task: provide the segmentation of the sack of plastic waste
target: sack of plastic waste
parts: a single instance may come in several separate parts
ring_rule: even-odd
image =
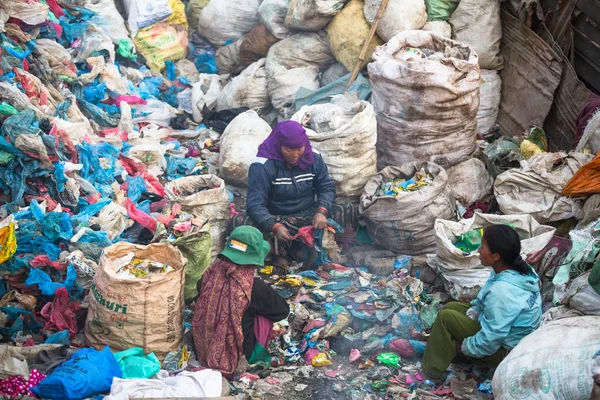
[[[238,186],[246,187],[248,183],[248,172],[251,164],[255,161],[259,145],[268,137],[271,132],[271,128],[255,111],[247,111],[239,115],[229,124],[221,137],[219,160],[219,168],[220,174],[226,182]]]
[[[455,201],[448,191],[447,184],[448,178],[445,170],[438,165],[428,162],[415,162],[406,164],[401,167],[387,167],[371,178],[366,184],[360,201],[359,212],[366,225],[369,236],[375,244],[399,254],[412,255],[428,254],[436,250],[434,223],[438,219],[451,219],[455,214]],[[397,180],[399,185],[413,181],[414,191],[401,191],[386,193],[381,186]],[[423,183],[421,187],[417,188],[416,174],[426,175],[417,179]]]
[[[349,71],[353,71],[359,58],[364,42],[369,36],[371,28],[365,17],[363,9],[365,4],[363,0],[351,0],[331,21],[325,28],[328,38],[331,50],[337,60]],[[372,59],[372,55],[376,48],[385,42],[377,35],[375,35],[369,45],[365,58],[360,67],[362,70]]]
[[[266,59],[263,58],[247,67],[241,74],[233,78],[221,91],[217,100],[217,111],[227,110],[235,108],[246,107],[261,114],[271,107],[270,98],[267,89],[267,79],[265,67]]]
[[[367,101],[359,101],[354,92],[343,95],[335,95],[329,104],[302,107],[291,119],[300,123],[305,127],[312,146],[319,151],[328,167],[329,173],[336,184],[338,197],[356,201],[360,197],[367,182],[377,172],[376,167],[377,161],[375,147],[377,140],[377,124],[373,107]]]
[[[341,11],[344,5],[347,0],[291,0],[285,20],[285,25],[289,28],[306,31],[318,31],[325,27],[334,16]]]
[[[426,6],[424,0],[389,0],[388,4],[381,18],[377,27],[377,34],[386,42],[399,33],[405,31],[421,29],[427,20]],[[365,0],[364,14],[367,21],[372,25],[380,8],[382,0]]]
[[[502,29],[500,0],[461,0],[449,20],[452,27],[452,39],[468,45],[476,52],[479,58],[479,64],[482,69],[495,70],[501,69],[503,65],[503,59],[500,49],[502,38]]]
[[[556,153],[544,153],[532,156],[529,160],[521,160],[521,168],[509,170],[497,176],[494,186],[494,192],[501,211],[505,214],[525,214],[533,216],[540,223],[563,220],[573,217],[580,219],[583,215],[582,211],[583,201],[562,195],[562,191],[569,181],[582,166],[593,159],[593,155],[580,153],[570,153],[558,152]]]
[[[375,61],[367,65],[372,89],[372,102],[378,119],[378,168],[401,165],[413,161],[430,161],[447,168],[471,158],[476,149],[477,110],[479,105],[479,68],[476,53],[460,43],[423,31],[406,31],[397,35],[386,44],[378,48],[373,55]],[[408,97],[414,100],[407,102]]]
[[[478,201],[486,199],[492,192],[493,180],[491,176],[487,171],[485,164],[479,159],[473,158],[456,165],[446,170],[448,177],[448,186],[450,191],[456,199],[465,206],[469,206]]]
[[[475,213],[474,218],[453,221],[438,219],[435,223],[436,254],[429,254],[426,261],[435,271],[442,274],[447,291],[453,299],[460,301],[469,301],[475,298],[489,277],[491,268],[481,266],[478,249],[481,243],[482,234],[486,227],[498,224],[510,225],[516,230],[521,239],[522,254],[526,255],[543,249],[552,239],[556,230],[552,227],[541,225],[530,216],[516,215],[498,215]]]
[[[282,114],[285,110],[292,111],[295,97],[300,87],[312,90],[319,89],[318,75],[320,71],[327,69],[335,60],[329,48],[328,41],[323,33],[299,33],[274,44],[267,55],[265,67],[267,72],[268,86],[268,91],[273,107]]]
[[[147,353],[154,353],[161,360],[167,353],[178,350],[183,334],[184,287],[184,272],[186,261],[179,250],[167,243],[161,243],[144,246],[121,242],[104,249],[90,292],[88,313],[85,328],[85,340],[87,344],[98,348],[108,345],[117,350],[125,350],[134,347],[140,347]]]
[[[227,223],[229,219],[230,212],[229,207],[230,200],[225,187],[225,182],[220,178],[214,175],[200,175],[180,178],[168,183],[165,187],[165,191],[169,199],[173,202],[182,206],[182,210],[190,213],[199,218],[207,220],[211,227],[212,247],[212,257],[214,260],[224,247]]]
[[[480,136],[485,137],[489,136],[493,131],[497,121],[500,109],[501,93],[501,86],[502,82],[499,73],[494,70],[485,70],[481,69],[480,96],[480,103],[477,114],[477,131]]]
[[[592,370],[600,348],[600,316],[582,316],[562,319],[548,323],[524,338],[507,356],[496,369],[492,383],[494,397],[499,399],[512,398],[556,398],[586,400],[591,398],[594,382]]]
[[[202,9],[198,25],[198,32],[215,46],[220,47],[224,45],[229,41],[235,41],[250,32],[259,22],[257,16],[257,12],[261,3],[260,0],[237,1],[235,0],[211,0],[207,6]]]
[[[205,225],[201,230],[179,238],[170,243],[179,249],[184,257],[188,260],[185,267],[185,275],[184,296],[186,301],[191,301],[198,295],[197,288],[197,283],[205,271],[210,266],[211,260],[211,248],[212,242],[209,225]]]

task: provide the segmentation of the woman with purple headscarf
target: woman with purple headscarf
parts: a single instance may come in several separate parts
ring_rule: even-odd
[[[294,246],[293,237],[301,227],[311,225],[316,229],[324,229],[327,225],[327,219],[336,196],[335,184],[328,174],[327,166],[320,155],[314,152],[304,128],[299,123],[292,121],[279,122],[268,138],[258,148],[257,160],[252,164],[249,171],[247,201],[247,211],[230,220],[229,231],[240,225],[250,225],[258,227],[267,238],[274,235],[278,238],[279,256],[300,258],[296,256],[298,248]]]

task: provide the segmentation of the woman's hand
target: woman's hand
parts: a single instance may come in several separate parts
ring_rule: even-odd
[[[320,213],[316,213],[313,218],[313,227],[316,229],[323,229],[327,228],[327,220],[326,216]]]
[[[294,239],[293,237],[285,226],[282,226],[278,228],[276,232],[276,236],[278,240],[287,241],[293,241]]]

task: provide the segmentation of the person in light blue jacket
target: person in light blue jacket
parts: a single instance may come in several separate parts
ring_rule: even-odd
[[[520,256],[521,247],[518,233],[511,227],[504,225],[495,225],[485,229],[479,254],[482,265],[492,267],[493,271],[475,300],[470,303],[454,302],[448,303],[437,316],[422,361],[423,370],[413,376],[406,376],[407,384],[440,379],[453,359],[461,353],[475,363],[489,367],[496,367],[523,338],[538,328],[541,322],[542,310],[539,279],[535,271]]]

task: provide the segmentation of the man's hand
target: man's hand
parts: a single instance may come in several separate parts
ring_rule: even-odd
[[[458,342],[456,342],[456,351],[457,355],[462,354],[462,344]]]
[[[316,213],[313,218],[313,227],[316,229],[323,229],[327,228],[327,220],[326,216],[320,213]]]
[[[293,237],[285,226],[281,226],[276,232],[276,235],[277,239],[284,241],[294,241]]]

